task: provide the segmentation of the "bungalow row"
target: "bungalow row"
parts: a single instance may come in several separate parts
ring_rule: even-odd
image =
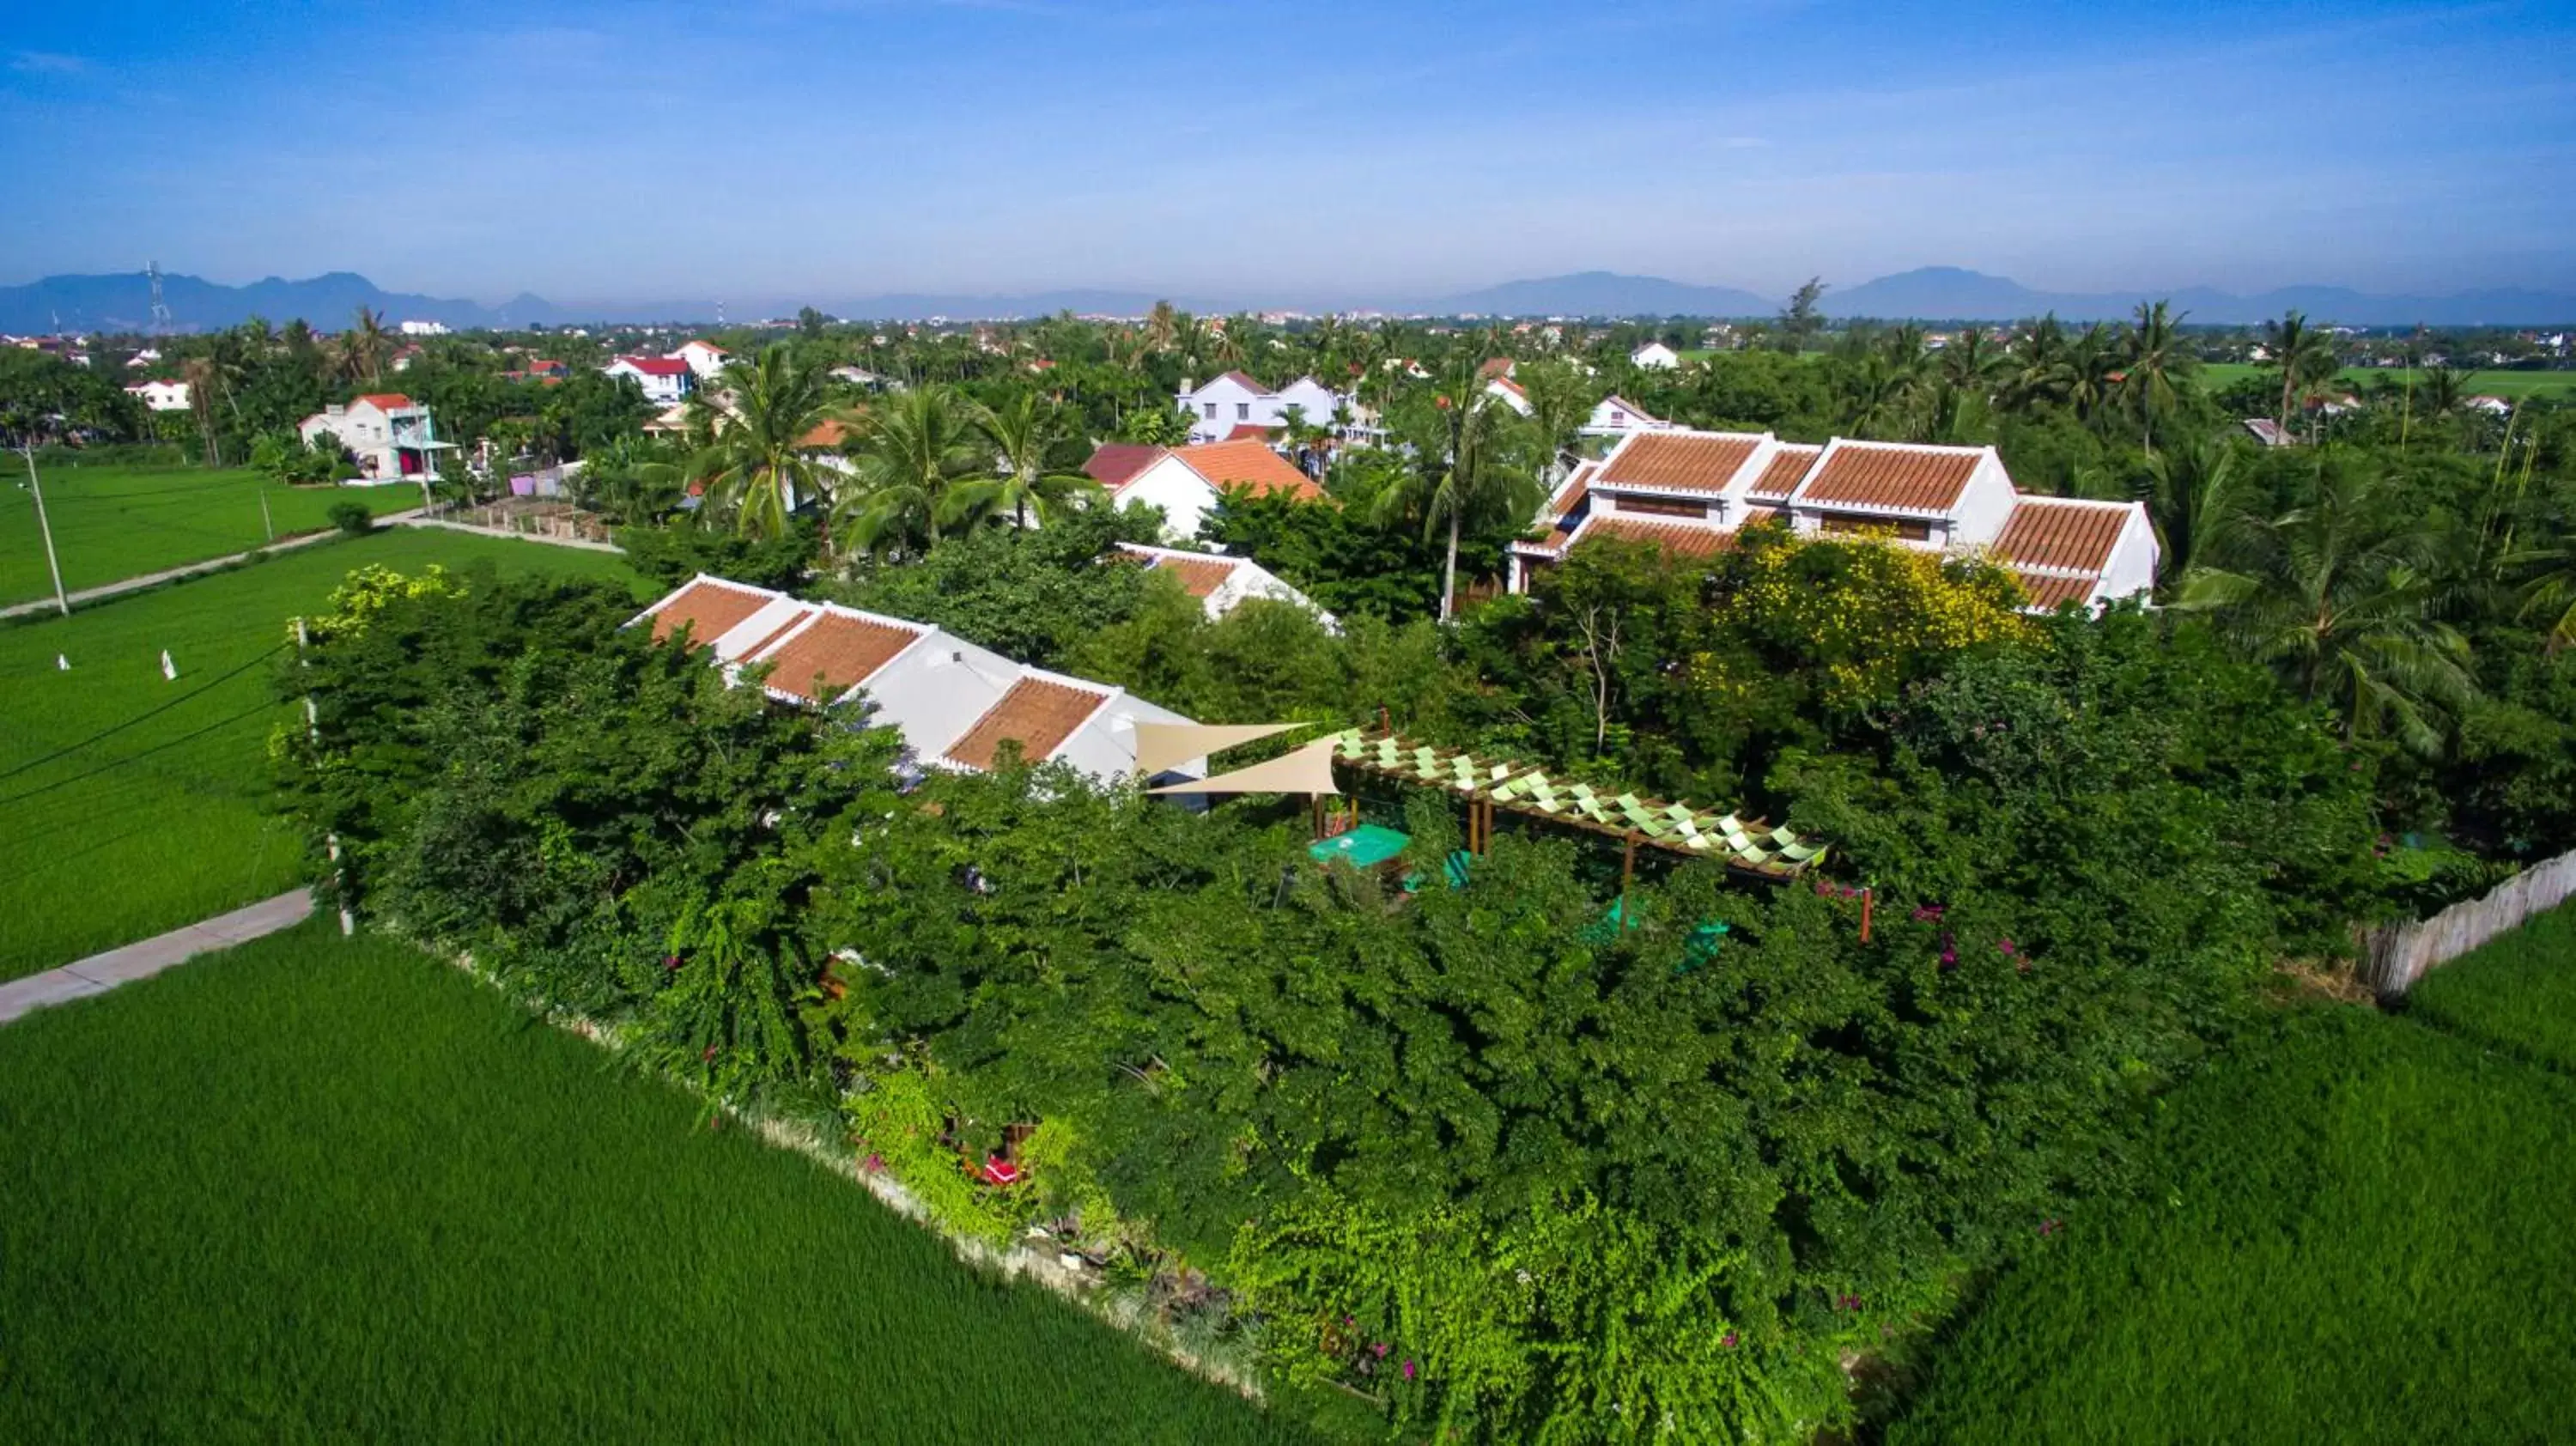
[[[1545,535],[1510,547],[1508,587],[1524,593],[1536,571],[1557,562],[1586,537],[1603,536],[1652,543],[1680,556],[1704,556],[1732,547],[1745,524],[1780,521],[1802,535],[1884,532],[1906,547],[1985,555],[2010,570],[2030,597],[2029,610],[2044,613],[2070,601],[2089,608],[2152,590],[2159,547],[2143,504],[2021,495],[1993,448],[1833,439],[1820,447],[1786,442],[1769,433],[1729,433],[1671,429],[1631,434],[1600,460],[1579,465],[1553,493],[1537,522]]]
[[[773,700],[796,706],[829,706],[865,692],[874,724],[895,727],[921,766],[956,771],[991,769],[1004,743],[1015,743],[1029,763],[1061,760],[1094,777],[1117,782],[1137,777],[1137,723],[1188,724],[1191,720],[1108,685],[1025,666],[935,627],[827,603],[810,603],[773,591],[702,574],[648,608],[629,625],[649,625],[657,642],[685,633],[690,646],[708,648],[731,682],[756,666],[768,669],[761,686]],[[1154,776],[1153,782],[1205,776],[1204,758]]]

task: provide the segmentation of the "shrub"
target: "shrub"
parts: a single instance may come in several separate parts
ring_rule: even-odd
[[[375,529],[373,512],[364,504],[354,501],[344,501],[333,504],[326,514],[335,527],[342,533],[353,536],[366,534]]]

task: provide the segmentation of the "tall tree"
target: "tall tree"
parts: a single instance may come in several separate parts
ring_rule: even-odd
[[[1406,513],[1420,517],[1426,537],[1446,527],[1440,617],[1444,622],[1455,617],[1456,566],[1462,532],[1471,521],[1479,526],[1505,518],[1524,523],[1544,500],[1530,458],[1530,430],[1516,412],[1484,392],[1473,352],[1461,351],[1436,387],[1407,401],[1397,426],[1413,455],[1403,485],[1388,489],[1378,504],[1382,518]]]
[[[2214,532],[2225,527],[2236,505],[2241,455],[2235,446],[2216,437],[2202,436],[2186,440],[2149,459],[2149,508],[2160,542],[2160,561],[2166,581],[2184,579],[2201,559]]]
[[[719,416],[714,402],[702,400],[697,409],[705,416],[708,439],[692,465],[692,474],[705,483],[708,504],[732,519],[737,532],[771,540],[787,534],[790,514],[805,501],[827,491],[814,432],[836,413],[828,371],[820,362],[799,364],[784,341],[764,347],[754,362],[731,362],[721,374],[721,390],[731,394],[731,405]]]
[[[390,335],[384,330],[381,315],[362,305],[356,311],[350,327],[340,338],[343,359],[351,380],[372,384],[379,384],[391,349]]]
[[[1025,528],[1033,513],[1041,523],[1057,522],[1067,504],[1100,494],[1100,486],[1086,475],[1050,464],[1050,452],[1072,435],[1062,413],[1032,392],[1023,391],[996,406],[974,405],[971,423],[996,452],[1000,476],[959,482],[948,488],[942,504],[946,511],[943,524],[971,518],[1008,516]]]
[[[992,453],[977,437],[966,408],[946,386],[925,385],[880,401],[863,418],[852,451],[853,475],[835,499],[833,518],[836,534],[858,549],[872,551],[917,540],[936,545],[944,521],[957,515],[948,495],[951,488],[992,472]]]
[[[1795,291],[1778,317],[1775,333],[1786,351],[1802,351],[1822,328],[1824,320],[1820,308],[1821,297],[1828,288],[1819,277],[1812,277]]]
[[[2278,321],[2264,323],[2267,365],[2279,371],[2281,380],[2276,425],[2286,436],[2296,404],[2308,387],[2333,376],[2339,363],[2329,334],[2310,326],[2302,313],[2292,308]]]
[[[2122,386],[2134,400],[2141,420],[2144,451],[2154,456],[2154,424],[2157,413],[2171,409],[2176,400],[2176,380],[2190,370],[2193,360],[2178,334],[2181,315],[2172,312],[2168,300],[2140,304],[2126,338],[2125,377]]]
[[[1530,409],[1528,420],[1533,439],[1539,448],[1543,471],[1542,481],[1552,488],[1564,473],[1564,458],[1602,397],[1601,389],[1577,367],[1564,361],[1540,361],[1518,367],[1514,376]]]

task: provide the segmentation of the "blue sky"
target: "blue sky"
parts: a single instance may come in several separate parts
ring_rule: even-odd
[[[1176,3],[1064,0],[618,3],[0,4],[0,282],[161,264],[226,282],[354,269],[390,288],[494,300],[524,289],[561,301],[1097,287],[1324,299],[1434,293],[1594,267],[1782,293],[1812,272],[1846,284],[1922,264],[1960,264],[2052,289],[2319,282],[2436,292],[2491,285],[2576,285],[2576,7],[2557,5],[1652,4]]]

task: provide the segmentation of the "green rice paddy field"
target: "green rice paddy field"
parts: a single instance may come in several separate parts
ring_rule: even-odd
[[[938,1241],[811,1161],[699,1123],[692,1098],[617,1069],[608,1057],[412,949],[317,922],[99,997],[33,1013],[0,1040],[0,1442],[544,1442],[1171,1443],[1192,1446],[1303,1440],[1300,1430],[1186,1374],[1039,1289],[1006,1286],[959,1265]]]
[[[2536,397],[2563,399],[2576,392],[2576,371],[2474,370],[2464,373],[2464,394],[2497,396],[2509,399]],[[2278,373],[2254,363],[2203,363],[2198,372],[2204,388],[2215,391],[2250,377],[2269,377],[2278,386]],[[2345,368],[2340,375],[2344,385],[2355,387],[2368,386],[2382,381],[2395,386],[2406,385],[2411,368]],[[2420,382],[2420,372],[2413,375]]]
[[[355,500],[379,515],[419,506],[420,490],[410,486],[293,488],[278,484],[251,470],[184,467],[47,467],[39,473],[66,589],[74,591],[262,547],[268,540],[260,505],[264,493],[278,537],[326,529],[331,506]],[[51,584],[23,457],[0,460],[0,602],[2,606],[50,596]]]
[[[2565,1062],[2576,1023],[2576,905],[2434,973],[2407,1015],[2319,1005],[2290,1011],[2165,1102],[2163,1188],[2072,1221],[2003,1276],[1932,1360],[1926,1385],[1884,1436],[1890,1446],[1966,1446],[1971,1443],[2547,1442],[2576,1435],[2576,1298],[2566,1287],[2576,1279],[2576,1075]]]
[[[267,738],[293,712],[273,698],[274,671],[289,645],[288,619],[317,610],[349,569],[372,562],[412,571],[431,563],[638,580],[617,555],[449,532],[399,529],[361,539],[321,542],[252,565],[0,628],[0,979],[13,978],[202,919],[294,885],[299,841],[268,810]],[[180,672],[173,683],[159,669],[165,648]]]

